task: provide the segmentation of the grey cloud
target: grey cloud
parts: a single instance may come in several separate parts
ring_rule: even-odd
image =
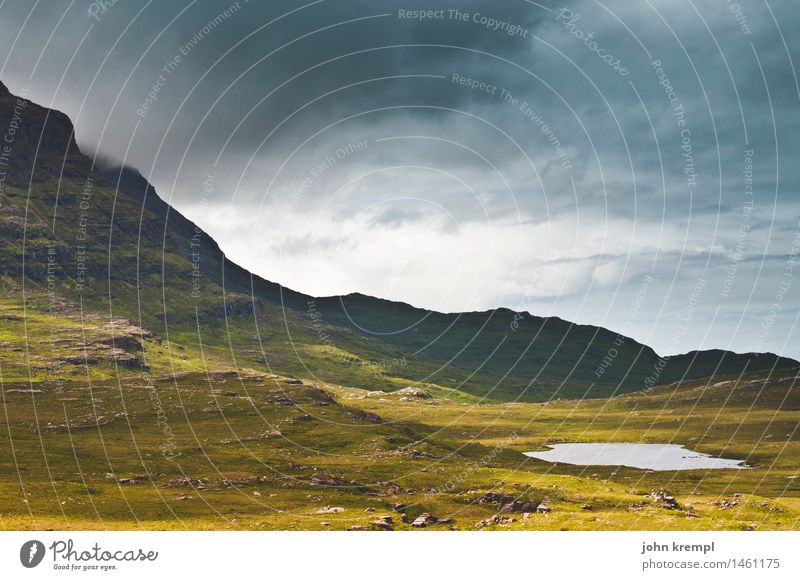
[[[448,237],[473,224],[543,226],[552,223],[576,223],[585,228],[620,219],[635,224],[639,236],[625,257],[636,274],[651,267],[667,280],[677,274],[676,293],[685,293],[699,275],[708,275],[717,286],[736,247],[744,202],[744,150],[753,149],[753,214],[731,304],[746,312],[751,288],[756,302],[769,302],[797,228],[800,167],[797,163],[800,93],[794,73],[800,54],[800,13],[790,4],[771,5],[778,26],[761,2],[740,0],[749,35],[724,3],[687,4],[666,1],[544,2],[553,12],[521,0],[407,3],[402,1],[324,1],[302,9],[304,2],[243,2],[206,35],[202,29],[233,4],[230,0],[183,2],[120,1],[97,21],[88,15],[89,1],[55,1],[37,7],[11,50],[32,4],[14,0],[0,6],[0,45],[8,56],[0,77],[14,91],[26,86],[32,99],[61,108],[76,120],[80,146],[137,166],[169,201],[191,213],[200,183],[210,170],[218,177],[212,210],[196,217],[226,248],[228,211],[232,208],[271,221],[282,215],[335,220],[343,227],[374,206],[372,227],[403,231],[435,214]],[[531,301],[540,309],[555,308],[565,319],[594,320],[580,304],[591,304],[595,313],[609,310],[609,327],[625,310],[607,291],[593,287],[587,294]],[[447,18],[419,22],[397,18],[399,9],[456,9],[521,26],[527,37]],[[296,230],[283,249],[301,258],[336,242],[327,234]],[[681,128],[651,63],[659,58],[686,116]],[[167,63],[182,55],[145,115],[137,114]],[[696,185],[690,186],[681,149],[683,128],[688,129]],[[630,72],[623,76],[604,63],[595,49],[619,58]],[[657,346],[670,344],[670,318],[648,340]],[[794,331],[789,321],[773,329],[774,345]],[[364,140],[366,149],[337,158],[337,150]],[[453,81],[453,73],[487,84],[473,89]],[[555,18],[563,5],[579,17],[571,23]],[[264,234],[280,245],[286,233],[265,228]],[[634,274],[620,281],[623,293],[633,289]],[[729,340],[724,322],[710,334]],[[499,297],[506,306],[517,307],[519,297]],[[671,295],[668,309],[680,311],[680,298]],[[260,271],[266,278],[279,279],[282,271]],[[491,303],[498,291],[487,287],[485,302]],[[331,155],[336,161],[313,176]],[[295,9],[293,13],[264,28],[269,21]],[[520,251],[535,253],[522,240]],[[642,325],[638,339],[652,331]]]

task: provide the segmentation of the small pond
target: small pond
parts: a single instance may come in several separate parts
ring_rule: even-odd
[[[548,451],[524,452],[527,456],[553,463],[563,463],[577,465],[601,465],[624,466],[657,471],[665,471],[699,469],[738,469],[747,468],[743,461],[719,458],[709,455],[689,450],[680,445],[672,444],[597,443],[566,443],[547,445]]]

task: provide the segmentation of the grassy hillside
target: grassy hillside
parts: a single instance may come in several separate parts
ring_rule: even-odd
[[[308,297],[254,276],[227,260],[214,240],[157,196],[151,185],[134,170],[98,168],[76,147],[71,121],[63,114],[14,97],[0,83],[0,124],[15,135],[4,174],[0,219],[0,288],[3,302],[22,312],[22,332],[34,332],[23,348],[32,361],[47,357],[52,348],[43,348],[34,328],[43,315],[50,316],[49,326],[82,324],[80,317],[102,326],[138,328],[142,338],[170,345],[167,350],[143,348],[141,371],[172,357],[210,357],[223,367],[248,366],[369,389],[403,388],[409,381],[435,385],[487,400],[545,401],[554,398],[609,396],[686,378],[796,366],[799,362],[770,355],[740,355],[714,350],[661,360],[651,348],[607,330],[503,309],[486,312],[442,314],[357,294],[327,298]],[[86,359],[94,371],[108,355]],[[25,328],[30,313],[32,330]],[[613,350],[613,364],[605,364]]]

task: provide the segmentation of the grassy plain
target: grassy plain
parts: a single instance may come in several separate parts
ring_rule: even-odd
[[[76,329],[62,324],[54,339],[47,334],[48,316],[19,318],[7,309],[1,365],[3,414],[0,418],[0,529],[349,529],[408,529],[419,514],[428,513],[445,522],[427,525],[425,529],[724,529],[800,529],[800,397],[796,389],[798,369],[689,382],[609,399],[531,403],[492,402],[434,383],[415,384],[384,369],[336,356],[321,356],[314,362],[348,378],[347,387],[300,372],[291,377],[258,367],[232,368],[221,352],[183,347],[148,336],[141,341],[145,367],[129,360],[123,368],[108,351],[107,334],[135,336],[136,330],[120,323],[112,331],[97,318],[80,324],[80,344],[74,344]],[[751,469],[655,472],[629,468],[551,464],[522,455],[552,442],[676,442],[697,451],[745,460]],[[505,502],[485,494],[505,494],[528,506],[499,514]],[[675,497],[679,509],[669,509],[651,493],[660,489]],[[384,514],[392,517],[389,527],[372,523]],[[25,322],[27,335],[15,334],[14,325]],[[359,377],[370,383],[369,390],[357,388]],[[92,363],[74,361],[75,349]],[[537,513],[535,505],[547,506],[549,513]]]

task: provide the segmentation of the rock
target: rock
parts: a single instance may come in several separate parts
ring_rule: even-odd
[[[422,513],[411,523],[412,527],[422,528],[431,525],[438,523],[438,519],[429,513]]]
[[[508,513],[518,512],[519,513],[532,512],[536,510],[539,504],[532,502],[524,502],[515,500],[511,502],[504,505],[500,508],[499,513],[503,514]]]
[[[663,490],[660,490],[651,492],[651,496],[655,502],[659,504],[661,508],[666,509],[681,509],[678,503],[674,497],[667,494],[667,492]]]
[[[150,481],[150,477],[146,475],[139,475],[129,478],[121,478],[117,480],[117,483],[124,485],[133,485],[140,484],[145,482]]]
[[[186,486],[201,490],[206,488],[206,486],[209,482],[207,479],[203,481],[196,479],[188,478],[182,475],[181,475],[167,482],[163,487],[170,488]]]
[[[474,526],[478,529],[481,529],[490,525],[497,524],[504,524],[513,523],[517,521],[516,519],[511,517],[505,516],[496,515],[491,518],[479,522]]]
[[[367,529],[363,526],[359,525],[354,525],[349,527],[348,527],[346,531],[364,531]]]
[[[510,494],[502,493],[488,492],[483,495],[476,500],[475,503],[482,504],[497,504],[504,505],[515,501],[516,497]]]
[[[302,385],[303,381],[299,379],[293,378],[287,378],[282,381],[286,384],[293,385]]]
[[[315,510],[315,514],[329,514],[340,513],[346,511],[341,507],[337,507],[325,506],[325,507]]]
[[[412,527],[421,528],[439,524],[447,524],[452,523],[453,519],[449,518],[440,519],[427,512],[419,515],[412,523]]]
[[[339,477],[333,476],[326,476],[313,476],[311,479],[311,483],[315,485],[336,486],[341,486],[346,484],[348,482],[344,479]]]
[[[590,511],[594,508],[589,504],[584,504],[580,506],[581,511],[582,510]]]
[[[551,512],[551,508],[545,504],[541,504],[537,506],[536,511],[537,513],[542,514],[548,514]]]
[[[377,510],[373,507],[367,507],[365,510],[366,513],[372,513],[376,511]]]
[[[268,433],[269,438],[270,437],[282,437],[282,432],[278,430],[274,430]]]
[[[284,394],[279,393],[265,396],[265,402],[275,404],[287,406],[292,406],[297,404],[295,400]]]
[[[370,523],[375,526],[381,529],[388,530],[393,530],[392,526],[393,520],[392,516],[385,515],[379,517],[376,519],[371,521]]]
[[[402,513],[406,511],[406,507],[404,504],[400,503],[395,503],[397,504],[392,504],[392,510],[399,513]]]
[[[406,453],[409,457],[414,458],[435,458],[432,454],[422,451],[415,449],[409,449]]]
[[[732,500],[721,500],[713,503],[721,509],[730,509],[735,507],[740,503],[734,499]]]
[[[389,485],[379,492],[379,495],[397,495],[403,491],[399,486],[395,485]]]
[[[406,387],[395,392],[395,394],[405,397],[413,397],[421,399],[428,399],[432,397],[422,390],[418,388],[414,387]]]
[[[379,415],[370,412],[366,412],[363,414],[363,418],[370,422],[377,423],[383,422]]]

